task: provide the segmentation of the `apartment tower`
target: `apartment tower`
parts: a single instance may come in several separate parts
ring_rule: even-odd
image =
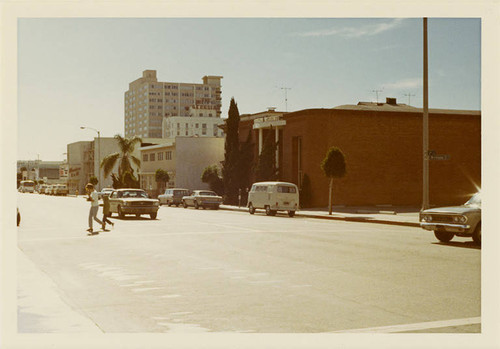
[[[204,76],[201,84],[191,83],[157,82],[156,70],[145,70],[142,77],[129,84],[129,90],[125,92],[124,102],[125,104],[124,133],[126,137],[138,136],[152,138],[165,138],[162,126],[165,117],[191,117],[193,109],[213,110],[213,118],[221,118],[221,82],[222,76]]]

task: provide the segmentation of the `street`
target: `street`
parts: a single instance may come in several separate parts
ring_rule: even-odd
[[[178,333],[195,332],[280,333],[382,332],[445,333],[481,333],[481,251],[467,239],[455,238],[451,244],[440,244],[431,233],[415,227],[335,221],[280,215],[270,218],[260,211],[254,215],[244,212],[161,206],[157,218],[128,216],[123,220],[113,215],[114,228],[95,236],[86,234],[89,203],[82,197],[57,197],[35,194],[18,194],[18,203],[22,216],[18,234],[18,246],[27,259],[51,280],[62,302],[103,333],[158,332]],[[47,332],[46,322],[56,323],[50,331],[57,331],[57,318],[48,313],[34,317],[24,301],[34,291],[19,282],[18,332]]]

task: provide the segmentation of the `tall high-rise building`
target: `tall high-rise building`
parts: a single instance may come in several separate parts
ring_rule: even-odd
[[[209,109],[214,111],[214,117],[221,118],[221,82],[222,76],[206,76],[202,78],[203,83],[188,83],[158,82],[155,70],[145,70],[142,77],[129,84],[129,90],[125,92],[124,100],[125,106],[124,124],[126,137],[131,137],[135,135],[142,137],[157,138],[163,138],[162,129],[163,118],[172,116],[181,117],[189,117],[193,108]]]

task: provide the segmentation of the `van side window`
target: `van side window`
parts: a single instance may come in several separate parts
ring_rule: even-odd
[[[278,186],[277,191],[280,193],[296,193],[296,189],[295,187],[287,186]]]

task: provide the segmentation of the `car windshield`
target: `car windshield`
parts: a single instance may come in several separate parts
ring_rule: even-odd
[[[121,197],[126,198],[148,198],[148,196],[146,192],[141,190],[133,190],[128,191],[123,191]]]
[[[480,193],[476,193],[476,194],[464,204],[467,206],[481,206],[481,197]]]
[[[199,192],[199,195],[206,196],[216,196],[216,193],[209,191],[201,191],[203,192]]]

